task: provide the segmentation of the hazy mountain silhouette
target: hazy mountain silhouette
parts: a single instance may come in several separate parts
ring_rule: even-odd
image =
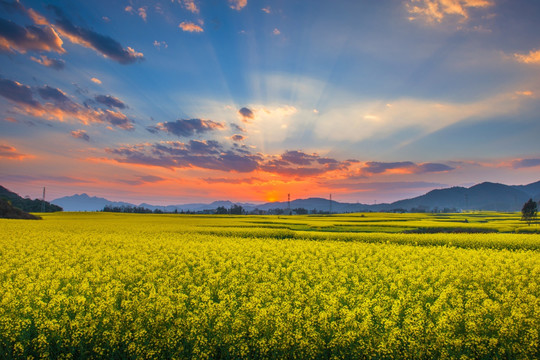
[[[433,190],[423,195],[414,198],[401,200],[391,203],[384,203],[373,205],[358,203],[345,203],[332,201],[331,209],[333,213],[362,212],[367,211],[390,211],[400,209],[408,211],[415,210],[432,211],[436,209],[441,210],[481,210],[504,211],[519,211],[525,202],[531,197],[536,201],[540,200],[540,181],[526,185],[517,185],[511,186],[497,183],[485,182],[468,188],[462,187],[455,187]],[[229,201],[216,201],[208,204],[202,203],[196,203],[161,206],[144,203],[137,205],[124,202],[114,202],[100,197],[91,197],[86,194],[81,194],[54,199],[52,203],[62,206],[66,211],[100,211],[106,206],[138,206],[153,210],[158,209],[166,212],[183,211],[195,211],[212,210],[222,206],[229,209],[233,204],[241,205],[247,212],[256,209],[267,211],[273,209],[288,209],[287,201],[281,202],[272,202],[263,204],[237,203]],[[320,198],[294,199],[290,205],[291,209],[303,208],[309,211],[313,210],[326,212],[330,211],[330,203],[329,199]]]

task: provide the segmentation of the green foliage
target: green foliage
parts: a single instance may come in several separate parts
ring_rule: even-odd
[[[58,206],[42,200],[37,199],[31,200],[33,199],[23,198],[16,194],[1,186],[0,187],[0,199],[10,202],[12,206],[22,210],[26,212],[56,212],[64,210]]]
[[[536,219],[537,215],[537,203],[531,199],[529,199],[523,206],[521,213],[522,215],[521,220],[527,222],[529,226]]]

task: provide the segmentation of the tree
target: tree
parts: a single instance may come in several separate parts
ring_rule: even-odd
[[[228,213],[227,209],[223,206],[219,206],[216,210],[216,214],[228,214]]]
[[[229,213],[233,215],[242,215],[243,211],[243,210],[242,206],[234,204],[231,208],[230,207]]]
[[[535,202],[531,199],[529,199],[523,206],[522,210],[521,211],[522,215],[521,220],[527,222],[529,226],[530,226],[532,222],[536,219],[538,210],[537,203]]]

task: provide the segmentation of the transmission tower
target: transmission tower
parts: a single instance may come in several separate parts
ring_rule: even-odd
[[[46,190],[44,186],[43,189],[43,194],[42,198],[41,211],[42,213],[45,212],[45,198]]]
[[[290,200],[290,193],[288,193],[288,211],[289,215],[292,215]]]

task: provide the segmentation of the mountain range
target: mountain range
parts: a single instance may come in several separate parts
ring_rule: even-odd
[[[462,187],[455,187],[433,190],[423,195],[409,199],[400,200],[392,203],[383,203],[374,205],[357,203],[344,203],[321,198],[296,199],[290,202],[291,209],[303,208],[309,211],[313,210],[326,212],[339,213],[377,211],[440,211],[447,210],[451,211],[472,210],[519,211],[528,199],[540,200],[540,181],[525,185],[506,185],[498,183],[485,182],[468,188]],[[288,209],[288,202],[273,202],[262,204],[240,203],[234,203],[230,201],[215,201],[211,203],[195,203],[161,206],[144,203],[137,205],[125,202],[114,202],[103,198],[91,196],[83,193],[76,195],[59,198],[52,201],[52,203],[62,207],[65,211],[101,211],[105,206],[116,207],[142,207],[152,210],[160,210],[165,212],[184,211],[200,212],[206,210],[214,210],[219,207],[229,208],[234,205],[239,205],[248,211],[258,210],[267,211],[273,209]]]

